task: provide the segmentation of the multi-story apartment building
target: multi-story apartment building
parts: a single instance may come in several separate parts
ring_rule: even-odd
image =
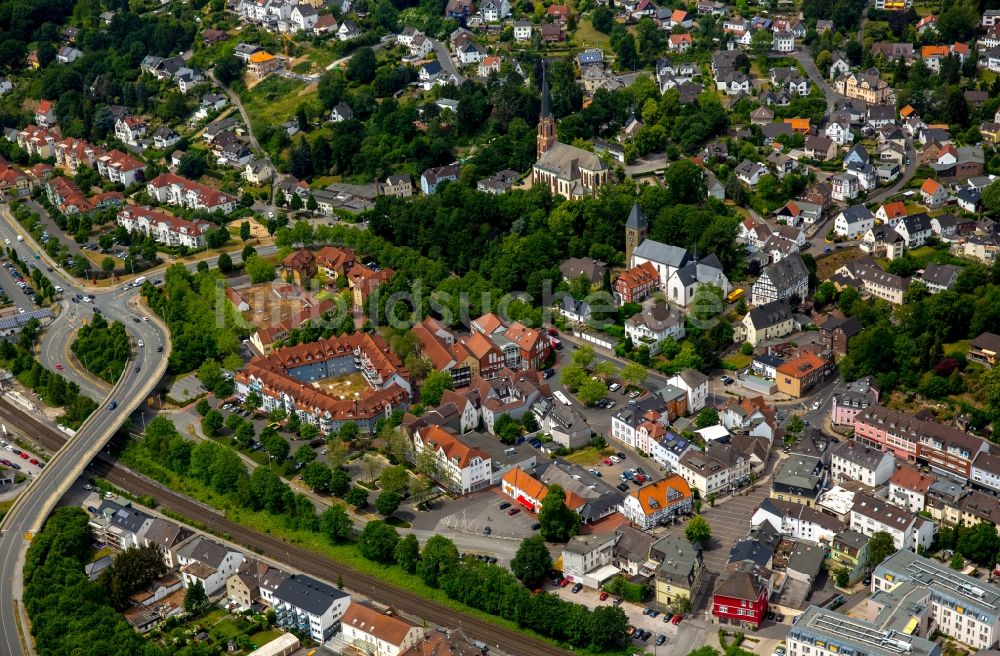
[[[155,241],[170,246],[185,246],[189,248],[202,248],[206,245],[205,240],[205,233],[214,226],[210,223],[205,221],[189,221],[160,211],[133,205],[129,205],[120,210],[117,216],[117,223],[131,232],[141,233],[152,236]]]
[[[277,623],[282,627],[294,629],[321,643],[332,637],[351,603],[351,598],[348,593],[304,575],[292,575],[283,581],[273,592],[273,607],[275,611]]]
[[[976,650],[984,650],[996,645],[1000,634],[1000,587],[954,570],[947,565],[904,550],[897,552],[875,567],[872,578],[873,597],[869,604],[878,603],[887,597],[917,605],[920,612],[908,611],[919,620],[920,626],[929,626]]]
[[[220,211],[226,213],[235,210],[237,202],[236,198],[226,193],[176,175],[171,173],[163,173],[147,183],[147,192],[159,202],[174,205],[180,205],[191,209],[204,210],[211,212]]]
[[[418,429],[413,436],[414,451],[418,456],[426,450],[434,455],[440,482],[446,485],[457,494],[466,494],[492,485],[492,461],[489,455],[482,451],[465,443],[461,437],[442,427],[433,425]]]
[[[909,656],[940,656],[942,647],[928,639],[906,633],[899,628],[886,628],[879,624],[810,605],[803,614],[796,617],[787,637],[787,656],[841,656],[845,654],[854,654],[868,656],[898,656],[903,653]]]

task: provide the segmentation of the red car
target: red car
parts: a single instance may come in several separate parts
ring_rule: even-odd
[[[55,366],[56,370],[61,371],[63,370],[63,366],[61,364],[57,363]]]
[[[609,593],[605,591],[602,591],[599,596],[599,600],[603,601],[607,599],[609,595]]]
[[[2,459],[1,461],[0,459],[0,464],[2,464],[9,467],[10,466],[12,465],[11,461],[10,461],[6,459]]]
[[[671,622],[676,625],[680,623],[683,618],[683,615],[677,614],[679,615],[674,616]]]
[[[608,458],[606,458],[602,461],[604,465],[609,466],[613,465],[613,462]]]
[[[547,331],[550,336],[558,336],[558,333],[559,334],[557,329],[553,327],[549,327]]]
[[[564,578],[559,582],[559,587],[563,588],[567,587],[570,583],[570,581],[568,578]]]
[[[37,459],[33,458],[29,460],[30,464],[34,465],[38,465],[39,463],[39,461]]]
[[[507,511],[507,515],[512,516],[517,514],[521,512],[520,508],[514,507]]]
[[[23,459],[28,460],[30,456],[26,453],[21,451],[20,456]]]

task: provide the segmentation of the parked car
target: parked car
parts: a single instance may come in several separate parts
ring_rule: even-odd
[[[541,524],[537,522],[533,524],[530,526],[531,530],[536,531],[540,529],[541,528]]]
[[[513,516],[521,512],[521,508],[514,507],[507,511],[508,516]]]
[[[613,465],[612,459],[606,458],[602,461],[604,465],[609,466]]]
[[[499,509],[502,510],[506,510],[506,509],[511,507],[512,504],[509,502],[504,502],[499,505]]]
[[[683,617],[683,615],[679,614],[675,616],[674,617],[671,621],[672,624],[677,625],[682,621]]]
[[[614,392],[620,389],[621,385],[618,383],[611,383],[608,388],[610,392]]]
[[[559,585],[561,588],[565,588],[569,585],[570,581],[568,578],[564,578],[560,581]]]
[[[658,635],[654,644],[657,646],[660,646],[664,644],[666,640],[665,636],[661,634],[662,635]]]
[[[602,591],[599,596],[599,600],[603,601],[607,599],[609,595],[609,593],[605,591]]]
[[[579,592],[583,587],[582,583],[576,583],[573,587],[571,591],[575,594]]]
[[[491,527],[487,526],[483,528],[483,533],[486,537],[487,536],[491,535]]]

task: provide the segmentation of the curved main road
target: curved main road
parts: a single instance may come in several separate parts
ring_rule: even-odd
[[[53,283],[62,286],[67,297],[90,292],[96,296],[93,306],[111,320],[122,320],[133,340],[132,357],[121,378],[112,389],[107,400],[115,403],[116,408],[112,410],[109,402],[103,402],[22,493],[0,524],[0,653],[11,656],[23,654],[16,615],[21,589],[20,581],[23,551],[32,535],[39,530],[55,505],[126,419],[153,391],[165,372],[170,346],[166,327],[154,316],[147,322],[133,323],[130,317],[141,311],[137,289],[125,294],[118,288],[97,291],[84,289],[74,280],[55,267],[49,276]],[[13,220],[5,205],[0,212],[7,221],[5,228],[24,236],[25,242],[16,242],[19,255],[34,263],[34,254],[45,252]],[[36,428],[21,429],[22,422],[13,424],[13,428],[37,438]],[[57,326],[69,318],[65,312],[53,322]],[[138,347],[140,339],[146,346]],[[162,345],[162,354],[156,351]]]

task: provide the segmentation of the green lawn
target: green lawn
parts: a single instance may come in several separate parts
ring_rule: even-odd
[[[594,447],[587,447],[565,457],[566,460],[575,464],[583,466],[593,466],[601,462],[605,456],[601,451]]]
[[[582,47],[609,47],[609,36],[598,31],[594,28],[589,17],[587,18],[581,18],[578,23],[577,28],[573,36],[575,42]]]
[[[721,364],[724,369],[736,371],[734,370],[744,369],[749,366],[752,361],[752,356],[743,355],[742,353],[736,353],[723,360]]]
[[[279,630],[270,630],[266,631],[263,631],[250,635],[250,639],[255,649],[257,649],[274,640],[283,634],[283,632]]]
[[[248,92],[244,92],[241,99],[253,125],[278,125],[292,118],[300,105],[310,103],[316,96],[314,92],[299,96],[299,92],[306,86],[302,81],[286,79],[273,75],[263,81]]]

